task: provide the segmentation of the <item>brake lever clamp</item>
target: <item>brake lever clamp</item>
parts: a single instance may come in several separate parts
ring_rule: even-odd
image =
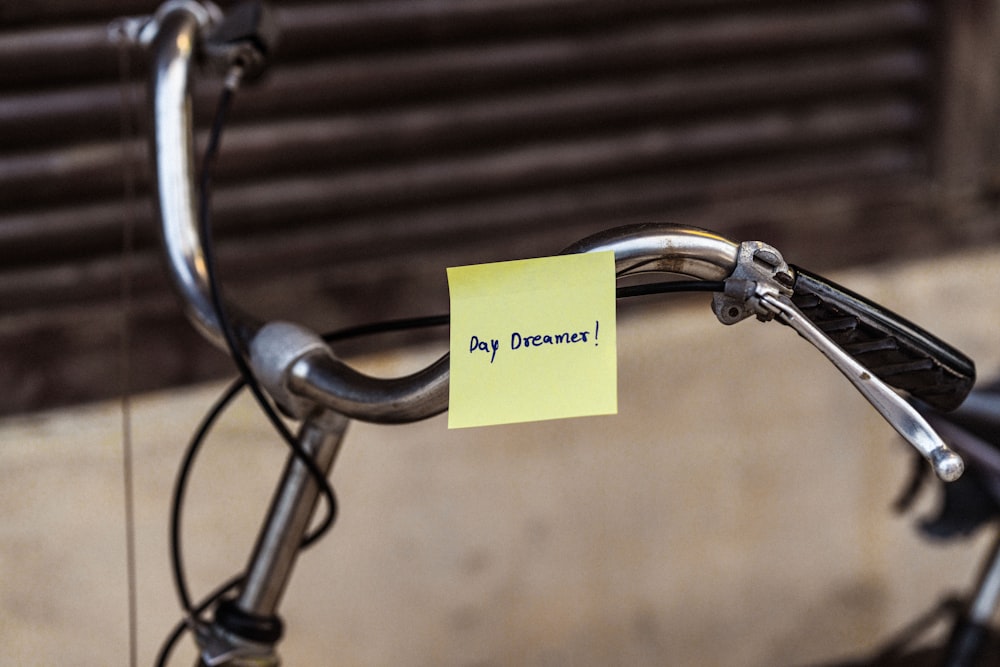
[[[731,325],[755,315],[761,321],[768,321],[774,318],[774,312],[762,303],[761,299],[764,294],[791,296],[794,279],[790,268],[777,250],[771,246],[759,241],[745,241],[739,245],[736,267],[725,281],[725,290],[713,296],[712,308],[718,319],[724,324]]]

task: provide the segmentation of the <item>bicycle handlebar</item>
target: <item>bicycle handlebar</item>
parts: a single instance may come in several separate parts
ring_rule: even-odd
[[[934,464],[940,477],[956,478],[962,462],[941,458],[947,450],[922,419],[879,380],[871,378],[865,365],[872,358],[879,362],[872,374],[937,406],[957,406],[971,388],[975,375],[974,365],[964,355],[901,318],[806,271],[788,266],[775,249],[760,242],[736,243],[709,231],[667,224],[646,224],[614,229],[584,239],[566,249],[565,253],[613,250],[618,277],[653,272],[664,272],[726,283],[726,292],[715,297],[713,307],[719,320],[729,325],[751,316],[766,321],[777,317],[823,351],[881,413]],[[194,146],[190,92],[192,64],[197,54],[200,33],[214,20],[211,12],[192,0],[172,0],[154,18],[151,73],[155,183],[163,240],[173,283],[193,324],[210,342],[225,349],[225,338],[212,299],[195,207]],[[366,376],[339,360],[317,334],[290,323],[263,324],[230,303],[223,302],[228,319],[260,382],[285,412],[301,419],[320,406],[354,418],[382,423],[415,421],[438,414],[447,408],[449,364],[447,354],[417,373],[402,378],[382,379]]]
[[[200,34],[212,19],[195,1],[165,4],[155,19],[156,24],[151,46],[152,58],[150,80],[153,140],[151,155],[153,162],[155,195],[163,243],[173,284],[180,297],[188,318],[200,333],[215,345],[224,348],[226,344],[218,316],[213,307],[208,284],[205,255],[197,224],[195,176],[195,151],[190,93],[192,67]],[[241,340],[245,340],[260,328],[260,323],[227,303],[227,313]]]

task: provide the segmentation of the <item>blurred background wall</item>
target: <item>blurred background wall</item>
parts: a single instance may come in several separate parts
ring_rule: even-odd
[[[669,220],[704,226],[738,239],[761,238],[812,269],[890,262],[996,241],[998,67],[997,4],[985,1],[881,0],[784,1],[702,0],[614,2],[583,0],[383,0],[375,2],[274,2],[281,38],[268,78],[239,95],[223,148],[214,200],[216,230],[228,288],[253,312],[302,320],[320,329],[447,309],[444,266],[555,253],[587,233],[632,221]],[[108,23],[117,16],[150,13],[159,3],[143,0],[3,2],[0,14],[0,360],[13,390],[0,396],[0,412],[13,413],[115,395],[119,388],[123,219],[136,219],[132,277],[132,386],[142,390],[189,383],[227,372],[226,363],[184,324],[163,279],[148,193],[143,53],[120,54],[108,38]],[[206,76],[195,92],[199,124],[211,115],[220,81]],[[123,200],[125,173],[135,178],[137,202]]]
[[[554,253],[586,233],[628,222],[670,220],[773,243],[792,261],[824,272],[940,334],[978,360],[982,376],[996,376],[1000,229],[996,221],[997,9],[994,2],[684,1],[404,1],[273,3],[284,37],[268,78],[240,95],[224,143],[216,197],[217,234],[227,287],[248,309],[324,328],[447,310],[445,266]],[[343,510],[332,536],[304,557],[283,609],[290,630],[283,651],[289,665],[801,665],[864,652],[950,591],[969,585],[990,535],[950,544],[927,543],[889,509],[911,466],[907,449],[831,367],[787,329],[750,322],[725,329],[699,298],[651,299],[620,305],[620,415],[449,433],[440,418],[408,427],[353,427],[333,476]],[[116,16],[152,12],[156,2],[53,0],[0,4],[0,365],[6,388],[0,398],[0,571],[0,664],[124,664],[127,640],[121,471],[121,409],[112,398],[122,390],[122,221],[136,218],[129,318],[138,501],[140,659],[146,665],[177,615],[166,557],[168,496],[185,441],[229,370],[225,358],[191,333],[163,279],[147,186],[142,53],[130,53],[123,87],[118,50],[107,42],[107,23]],[[192,584],[202,592],[241,568],[284,456],[250,405],[240,404],[221,427],[198,470],[186,525]],[[430,338],[401,351],[345,350],[373,373],[401,374],[443,351],[443,338]],[[195,91],[200,124],[210,115],[219,82],[206,77]],[[135,210],[123,197],[125,172],[136,178]],[[916,515],[935,509],[931,494]]]

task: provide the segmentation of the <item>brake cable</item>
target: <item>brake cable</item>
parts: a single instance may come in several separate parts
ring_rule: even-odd
[[[213,604],[242,583],[244,577],[242,573],[225,582],[197,604],[192,603],[184,569],[182,543],[182,515],[187,486],[196,457],[211,429],[233,400],[244,388],[248,388],[270,423],[298,460],[305,465],[326,500],[327,512],[320,525],[303,539],[300,548],[305,549],[318,541],[330,529],[336,518],[337,500],[331,484],[287,427],[259,385],[238,342],[223,302],[210,226],[210,196],[212,175],[221,144],[222,133],[229,110],[242,76],[242,68],[237,64],[230,71],[220,94],[203,158],[198,199],[198,222],[204,250],[205,268],[210,298],[229,352],[239,372],[239,378],[231,383],[205,416],[190,441],[175,482],[171,507],[171,561],[176,591],[185,615],[164,642],[159,652],[157,665],[165,665],[174,646],[186,630],[196,628],[201,614]],[[411,330],[448,324],[451,316],[444,314],[396,320],[347,328],[325,335],[324,340],[332,342],[393,331]],[[722,292],[724,282],[691,280],[648,283],[617,287],[618,299],[666,293],[697,292]]]
[[[188,590],[181,543],[181,522],[188,483],[198,454],[213,427],[230,405],[247,386],[243,377],[238,377],[229,384],[207,412],[190,440],[176,477],[171,504],[170,554],[176,589],[188,616],[176,626],[164,643],[158,665],[164,664],[173,646],[199,615],[220,598],[242,582],[243,574],[237,575],[219,587],[196,605],[192,604]],[[354,326],[325,334],[322,339],[330,343],[394,332],[414,330],[448,325],[451,317],[447,314],[390,320]],[[691,292],[714,292],[723,290],[723,283],[715,281],[663,281],[654,283],[617,287],[617,298],[629,298],[659,294]],[[314,534],[306,546],[321,536]]]

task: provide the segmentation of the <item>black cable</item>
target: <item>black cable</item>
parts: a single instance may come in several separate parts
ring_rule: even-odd
[[[220,96],[203,159],[199,192],[198,225],[203,247],[205,269],[212,305],[231,356],[240,373],[241,383],[230,388],[227,400],[219,402],[217,412],[206,417],[188,452],[176,485],[171,521],[171,549],[174,580],[178,595],[185,612],[185,618],[167,639],[162,648],[158,664],[165,664],[173,647],[186,630],[198,621],[196,616],[243,580],[243,575],[238,576],[219,589],[196,609],[192,608],[184,571],[181,547],[181,521],[184,493],[194,459],[208,431],[218,415],[243,385],[249,387],[263,412],[298,460],[305,466],[326,500],[327,514],[315,530],[303,538],[300,548],[305,548],[314,543],[332,526],[337,514],[336,497],[327,477],[288,429],[259,386],[244,356],[222,301],[210,228],[210,196],[211,176],[220,145],[226,117],[242,72],[237,66],[230,72]]]
[[[232,383],[204,417],[190,441],[179,469],[172,494],[170,538],[171,552],[171,561],[175,587],[182,607],[188,616],[194,614],[188,588],[183,561],[182,530],[183,505],[185,500],[188,483],[195,459],[211,428],[229,404],[245,386],[241,379]]]
[[[360,325],[325,334],[321,337],[327,342],[335,342],[349,339],[392,332],[448,325],[450,321],[450,314],[440,314],[436,315],[398,319]],[[721,281],[705,281],[692,280],[688,281],[666,281],[628,286],[620,286],[616,288],[616,298],[620,299],[651,295],[690,292],[720,292],[724,290],[725,284]]]
[[[439,314],[439,315],[405,318],[354,326],[325,334],[321,337],[328,343],[385,333],[448,325],[450,321],[450,314]]]
[[[175,585],[185,610],[189,610],[191,606],[184,572],[181,541],[181,517],[188,478],[198,451],[214,424],[231,402],[246,385],[242,377],[231,383],[206,414],[191,440],[179,470],[173,493],[171,520],[171,546]],[[321,337],[328,343],[381,334],[447,325],[450,321],[450,314],[397,319],[355,326],[326,333]],[[668,281],[633,286],[617,287],[617,298],[626,298],[665,293],[721,291],[724,286],[722,282],[684,281]]]
[[[170,534],[172,566],[175,586],[178,596],[185,611],[185,620],[181,621],[164,643],[157,665],[163,665],[178,640],[204,610],[243,580],[241,575],[226,583],[197,607],[192,606],[184,571],[181,526],[183,507],[188,481],[198,453],[215,423],[232,402],[247,385],[243,377],[239,377],[231,383],[215,402],[203,418],[191,439],[175,480],[171,510],[171,529]],[[361,325],[342,329],[324,334],[323,339],[328,342],[334,342],[392,332],[447,325],[450,321],[450,314],[398,319]],[[725,285],[720,282],[684,281],[670,281],[615,288],[618,299],[665,293],[721,291]]]
[[[724,281],[704,281],[693,280],[689,281],[668,281],[616,287],[616,298],[629,298],[648,295],[689,292],[722,292],[725,287]]]
[[[206,273],[212,304],[227,346],[243,380],[254,396],[265,415],[296,457],[306,468],[318,486],[326,501],[327,513],[315,530],[303,539],[303,545],[312,544],[331,527],[336,518],[337,506],[336,498],[328,479],[290,431],[260,387],[246,359],[234,332],[221,296],[221,288],[218,280],[210,227],[210,196],[211,176],[220,145],[225,119],[233,98],[240,70],[234,67],[222,90],[203,159],[199,197],[199,231],[202,240]]]
[[[204,418],[190,442],[175,483],[171,513],[171,553],[174,582],[185,616],[165,641],[159,654],[157,665],[165,665],[173,648],[185,631],[193,626],[202,612],[243,581],[243,575],[238,575],[218,588],[196,607],[192,605],[184,571],[181,526],[185,493],[196,456],[215,422],[243,388],[248,387],[271,424],[317,483],[329,509],[320,525],[302,540],[300,548],[307,548],[328,531],[337,516],[337,500],[328,479],[288,429],[257,382],[240,347],[222,300],[210,230],[210,196],[211,174],[221,141],[222,131],[238,77],[231,77],[221,94],[205,151],[200,183],[198,219],[203,248],[206,273],[212,304],[227,346],[240,375],[227,389]],[[449,324],[450,316],[445,314],[363,325],[328,334],[323,338],[329,342],[382,333]],[[674,281],[621,287],[616,289],[616,297],[623,298],[664,293],[720,291],[725,287],[721,282]]]

